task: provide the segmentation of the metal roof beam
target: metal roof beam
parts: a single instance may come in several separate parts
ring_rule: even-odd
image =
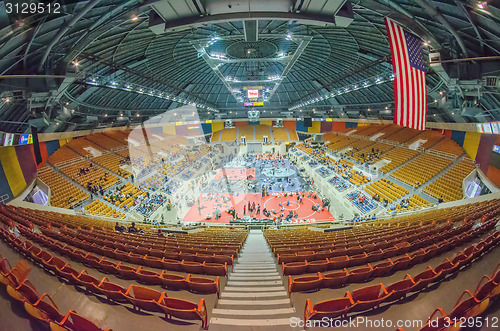
[[[426,0],[413,0],[421,7],[432,17],[442,24],[455,38],[464,55],[466,56],[468,55],[468,51],[461,37],[454,27],[449,23],[443,15]]]
[[[62,26],[54,37],[51,42],[47,47],[41,59],[38,69],[39,72],[43,67],[52,49],[59,41],[70,28],[74,25],[94,7],[99,4],[101,0],[92,0],[83,7],[70,21]]]
[[[240,13],[229,13],[212,15],[201,17],[188,17],[172,20],[166,22],[165,32],[176,31],[194,28],[206,24],[225,23],[233,21],[256,20],[277,20],[296,21],[299,23],[315,25],[330,25],[335,26],[335,18],[330,15],[303,13],[277,12],[244,12]]]

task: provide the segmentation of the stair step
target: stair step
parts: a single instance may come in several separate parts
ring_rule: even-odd
[[[290,326],[291,322],[290,318],[268,319],[238,319],[222,318],[214,317],[210,319],[210,324],[221,324],[225,325],[246,326],[269,326],[286,325]]]
[[[278,285],[282,286],[283,285],[281,281],[282,280],[268,281],[248,281],[242,282],[244,281],[238,281],[228,280],[227,285],[234,286],[274,286]]]
[[[264,276],[262,277],[271,276],[279,276],[279,274],[277,271],[267,272],[248,272],[234,271],[229,275],[230,277],[233,276]]]
[[[215,308],[212,310],[212,314],[229,315],[251,315],[255,316],[268,315],[291,314],[295,314],[295,308],[285,308],[258,310],[252,310],[230,309],[225,309]]]
[[[255,292],[251,293],[245,292],[225,292],[221,293],[220,297],[223,298],[247,298],[249,299],[254,298],[273,297],[288,296],[288,293],[282,289],[282,291],[270,292]]]
[[[265,268],[261,267],[248,267],[250,268],[243,267],[233,268],[233,272],[246,273],[265,273],[276,272],[277,270],[276,266],[272,266],[274,267],[269,267]]]
[[[263,287],[265,288],[259,287],[253,287],[233,286],[227,286],[224,288],[224,292],[228,291],[230,292],[234,291],[243,292],[258,292],[263,290],[263,289],[267,291],[280,291],[284,290],[284,286],[268,287]]]
[[[273,261],[267,262],[262,262],[256,263],[252,261],[253,262],[244,263],[244,261],[238,260],[238,264],[237,264],[234,266],[243,265],[246,267],[265,267],[274,266],[274,268],[277,264]]]
[[[288,298],[284,298],[286,299],[281,299],[259,300],[241,300],[223,299],[219,299],[218,302],[219,305],[271,305],[290,304],[290,299]]]
[[[281,278],[279,275],[267,276],[252,276],[242,275],[232,274],[230,275],[229,276],[229,280],[243,281],[248,280],[281,280]]]

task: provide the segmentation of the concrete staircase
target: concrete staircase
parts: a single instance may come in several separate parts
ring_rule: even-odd
[[[256,327],[260,330],[276,330],[276,327],[290,329],[290,318],[299,317],[289,298],[273,255],[265,239],[261,230],[251,230],[242,250],[237,262],[233,267],[233,271],[229,273],[227,285],[223,290],[213,310],[210,322],[211,329],[222,330],[252,329]]]

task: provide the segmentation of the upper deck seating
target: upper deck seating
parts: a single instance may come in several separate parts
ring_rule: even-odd
[[[70,208],[89,198],[89,194],[83,191],[68,181],[50,168],[46,166],[39,170],[38,176],[44,183],[50,187],[51,191],[51,197],[50,204],[55,207],[66,208]]]
[[[400,180],[416,188],[418,188],[447,167],[452,163],[452,160],[429,154],[424,154],[392,173],[391,176]]]
[[[462,187],[463,179],[469,175],[475,168],[471,159],[464,159],[423,190],[426,193],[438,199],[442,197],[444,202],[447,202],[462,199],[463,195]]]
[[[396,168],[411,159],[420,154],[416,151],[401,147],[396,147],[398,148],[392,149],[388,152],[380,157],[380,159],[386,159],[392,161],[379,169],[382,172],[386,173]]]

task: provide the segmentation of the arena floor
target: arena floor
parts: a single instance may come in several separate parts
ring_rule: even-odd
[[[280,209],[280,203],[283,203],[283,211],[286,217],[290,210],[297,213],[300,220],[312,222],[319,222],[334,221],[335,219],[332,215],[326,208],[318,212],[311,209],[317,203],[321,204],[321,200],[316,196],[316,199],[312,198],[317,194],[313,193],[309,198],[307,192],[303,200],[303,204],[297,203],[297,195],[288,196],[286,197],[281,193],[270,193],[269,196],[263,197],[261,193],[202,193],[199,198],[200,204],[200,208],[198,211],[198,202],[195,203],[184,217],[184,222],[206,222],[229,223],[232,216],[226,210],[234,208],[239,218],[243,218],[246,216],[254,217],[258,219],[272,219],[279,215],[271,212],[271,216],[266,218],[261,211],[265,208],[270,211],[273,209],[278,212]],[[255,213],[251,214],[249,212],[243,213],[243,206],[248,204],[248,202],[253,203],[254,201],[256,206],[260,204],[261,208],[260,214]],[[221,211],[221,216],[218,220],[211,216],[217,208]],[[294,224],[298,222],[296,218],[292,218],[289,224]],[[209,214],[211,218],[207,218]],[[289,200],[289,205],[286,204]]]
[[[322,206],[321,197],[317,195],[300,175],[298,170],[290,160],[274,154],[263,154],[261,155],[240,155],[221,162],[220,168],[216,170],[216,176],[202,190],[200,195],[195,197],[194,203],[184,217],[184,222],[202,222],[229,223],[233,216],[227,211],[234,209],[238,219],[274,219],[280,217],[284,218],[292,211],[298,215],[289,220],[288,224],[294,224],[300,222],[323,222],[336,220],[326,208],[318,211],[313,210],[312,207],[318,204]],[[255,203],[256,209],[253,213],[249,213],[249,204]],[[264,208],[269,211],[271,215],[263,215]],[[216,219],[215,215],[216,211],[220,212],[220,218]],[[260,208],[259,214],[257,211],[259,204]],[[266,194],[262,195],[265,188]],[[302,197],[300,203],[298,197]]]

